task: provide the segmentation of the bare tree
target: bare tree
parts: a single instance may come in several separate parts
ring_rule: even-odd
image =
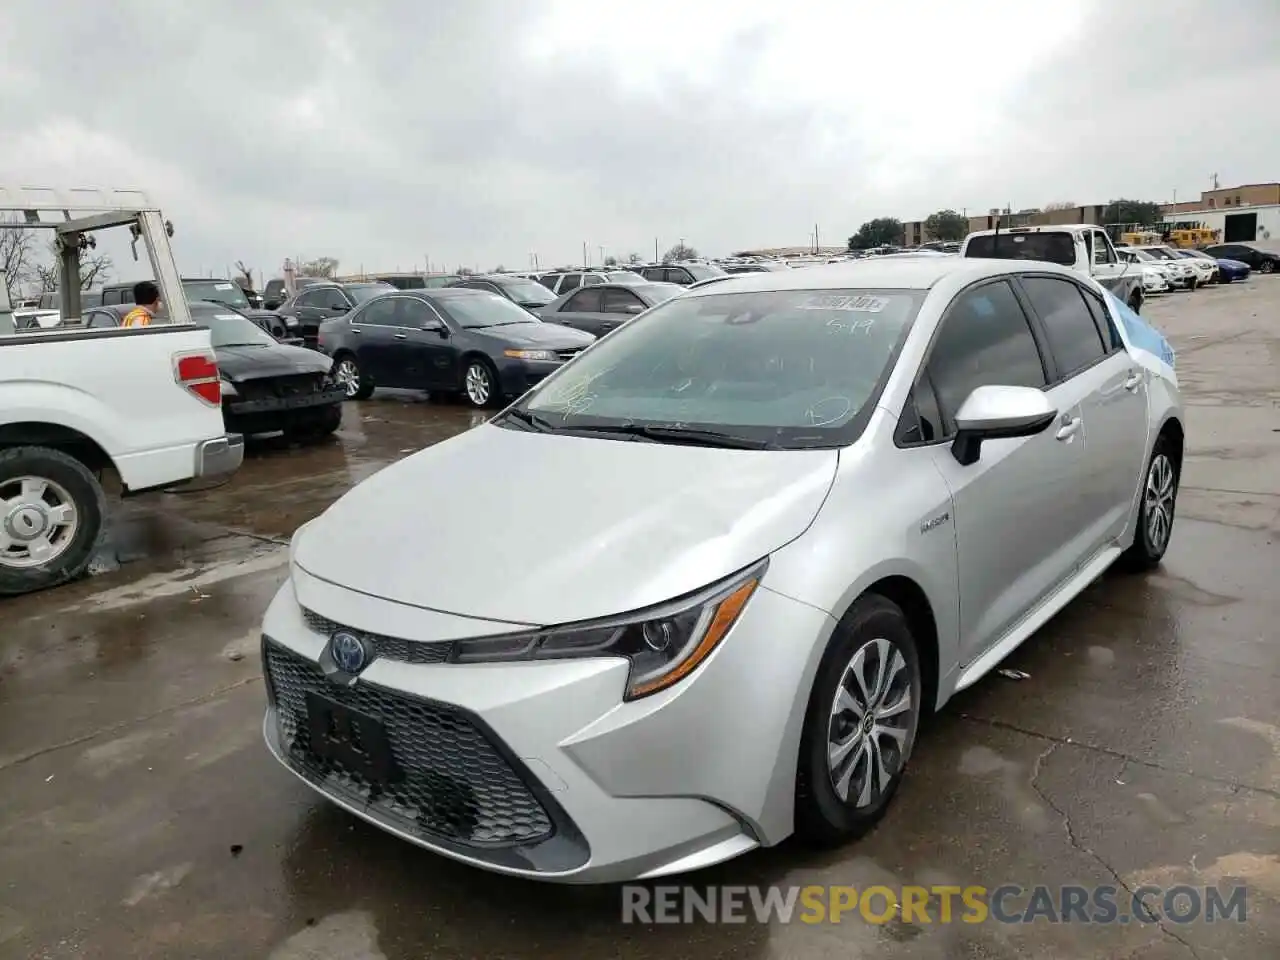
[[[603,265],[607,267],[615,267],[618,265],[618,261],[616,257],[611,255],[604,258]]]
[[[695,259],[698,255],[696,249],[679,241],[667,251],[663,256],[663,261],[668,262]]]
[[[0,226],[0,280],[10,300],[15,301],[23,284],[32,279],[34,273],[35,249],[34,231],[24,227]],[[4,218],[3,223],[18,223],[22,222],[18,217]]]
[[[1080,206],[1073,201],[1056,201],[1046,204],[1042,209],[1047,212],[1074,209]]]
[[[323,256],[301,263],[298,271],[301,276],[331,279],[336,275],[339,262],[336,258]]]
[[[505,273],[506,269],[504,265],[499,264],[492,269],[491,273],[498,274]]]
[[[80,289],[85,290],[109,280],[113,269],[113,261],[108,255],[102,254],[87,255],[83,250],[80,256],[79,270]],[[35,262],[31,269],[31,275],[35,280],[41,292],[56,292],[59,288],[60,261],[55,244],[50,244],[51,261],[47,264]]]
[[[237,260],[235,264],[235,268],[239,275],[237,279],[242,287],[252,290],[254,286],[253,276],[254,272],[252,268],[246,266],[243,260]]]
[[[633,252],[628,255],[628,264],[640,264],[643,260],[642,256],[638,253]]]

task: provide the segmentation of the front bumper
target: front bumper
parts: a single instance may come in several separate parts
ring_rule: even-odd
[[[785,838],[792,830],[796,752],[812,674],[835,621],[815,609],[760,587],[725,640],[698,670],[670,689],[637,701],[623,702],[627,663],[617,658],[461,665],[432,661],[430,640],[492,634],[494,624],[389,604],[314,581],[296,571],[274,599],[264,622],[264,666],[269,702],[264,724],[265,741],[278,760],[315,790],[364,819],[424,848],[489,870],[560,882],[606,883],[695,870]],[[304,703],[306,689],[382,718],[402,781],[381,793],[344,768],[310,754]],[[355,622],[380,651],[350,687],[333,683],[321,671],[331,630]]]
[[[532,361],[504,357],[500,359],[498,373],[503,396],[520,396],[541,381],[564,365],[565,361]]]
[[[199,443],[195,449],[194,477],[214,477],[232,474],[241,466],[244,456],[244,437],[237,433],[229,433],[224,436]]]

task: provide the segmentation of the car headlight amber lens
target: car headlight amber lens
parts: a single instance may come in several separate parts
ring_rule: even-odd
[[[511,358],[532,361],[554,361],[558,358],[553,351],[541,350],[508,349],[503,351],[504,356]]]
[[[633,700],[667,689],[694,671],[717,647],[737,621],[760,582],[768,562],[761,562],[729,579],[683,599],[611,620],[549,628],[541,631],[455,641],[449,659],[456,663],[468,663],[598,657],[622,657],[631,661],[625,699]]]

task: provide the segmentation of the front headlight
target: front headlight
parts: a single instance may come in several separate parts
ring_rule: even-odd
[[[694,671],[712,653],[734,625],[762,579],[767,563],[767,559],[728,579],[685,598],[617,618],[548,628],[540,631],[455,641],[448,660],[457,663],[520,661],[590,657],[622,657],[631,661],[624,699],[633,700],[667,689]]]
[[[503,351],[505,357],[529,361],[554,361],[558,359],[555,352],[546,350],[529,350],[509,349]]]

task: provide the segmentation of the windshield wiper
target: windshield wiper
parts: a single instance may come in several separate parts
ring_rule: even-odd
[[[627,423],[612,425],[593,425],[581,429],[598,434],[632,436],[652,441],[720,448],[761,450],[772,446],[769,441],[713,430],[688,427]]]
[[[556,427],[543,417],[537,414],[521,409],[512,409],[505,415],[504,419],[509,418],[526,425],[537,431],[546,433],[555,432]]]

